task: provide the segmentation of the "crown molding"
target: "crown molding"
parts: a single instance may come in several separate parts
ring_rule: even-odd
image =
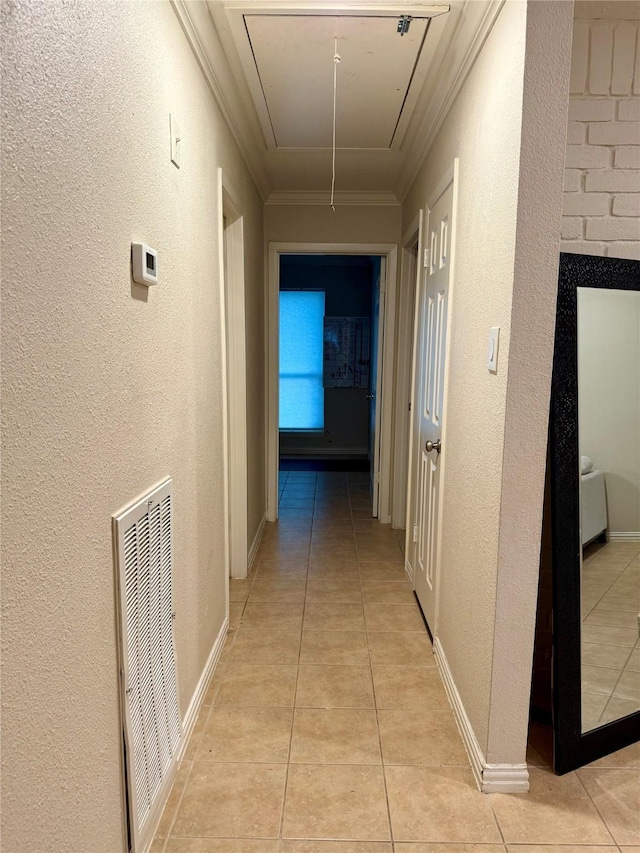
[[[438,46],[400,152],[404,160],[394,191],[343,191],[335,194],[336,203],[342,205],[397,205],[402,203],[466,80],[506,0],[449,0],[449,22]],[[247,0],[228,0],[216,10],[215,22],[208,3],[191,0],[170,0],[175,12],[216,102],[264,202],[270,205],[329,205],[329,192],[302,190],[274,190],[269,165],[265,159],[266,145],[252,97],[236,58],[227,54],[219,30],[226,5],[235,10],[247,6]],[[252,0],[253,11],[266,8],[317,10],[318,0]],[[375,6],[393,9],[395,3],[366,0],[332,0],[330,5],[323,4],[324,9],[333,8],[343,11],[356,8],[363,13]]]
[[[243,13],[264,15],[269,14],[325,15],[335,13],[366,16],[375,15],[389,17],[396,17],[403,14],[407,14],[417,17],[431,17],[447,12],[450,0],[443,3],[402,2],[403,0],[353,0],[223,0],[226,9]]]
[[[262,158],[263,145],[259,126],[252,113],[239,106],[243,100],[230,69],[220,39],[205,3],[186,0],[170,0],[171,4],[208,85],[212,95],[264,202],[270,196],[271,186]]]
[[[377,191],[336,191],[334,195],[334,205],[339,206],[399,206],[400,203],[393,192]],[[267,205],[305,205],[326,206],[330,205],[331,196],[329,191],[285,190],[276,190],[271,193],[266,201]]]
[[[439,61],[433,63],[424,89],[430,92],[428,104],[422,119],[409,129],[408,148],[396,190],[396,195],[403,202],[458,95],[465,83],[506,0],[467,0],[463,7],[456,10],[453,3],[451,13],[457,12],[457,20],[449,32],[449,37],[443,45]]]

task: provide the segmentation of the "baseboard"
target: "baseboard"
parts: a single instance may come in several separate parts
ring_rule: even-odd
[[[607,534],[609,541],[636,542],[640,542],[640,531],[624,532],[618,532],[612,531]]]
[[[211,650],[210,654],[194,692],[183,721],[183,739],[178,758],[179,762],[182,758],[202,704],[222,651],[229,627],[229,620],[226,616]]]
[[[413,589],[414,578],[414,574],[413,569],[408,559],[405,558],[405,572],[408,579]]]
[[[472,771],[479,789],[485,793],[497,792],[508,793],[526,793],[529,789],[529,776],[526,765],[491,765],[487,763],[465,709],[461,698],[454,681],[453,676],[440,641],[437,637],[434,642],[434,650],[437,664],[440,670],[446,693],[453,710],[455,719],[470,761]]]
[[[446,693],[454,713],[455,719],[464,743],[478,787],[482,791],[482,778],[485,759],[465,710],[464,706],[454,681],[453,676],[440,641],[437,637],[434,641],[434,650],[436,661],[441,673]]]
[[[325,457],[361,459],[367,458],[368,448],[348,447],[330,447],[322,446],[320,447],[281,447],[281,458],[285,459],[302,458],[308,457],[313,458]]]
[[[266,512],[262,518],[248,553],[248,573],[250,572],[256,557],[258,549],[260,545],[266,522]]]
[[[183,721],[183,731],[179,750],[173,758],[171,769],[163,782],[162,789],[153,807],[152,813],[148,815],[147,819],[150,829],[145,832],[150,841],[145,845],[143,853],[149,853],[152,844],[166,804],[172,789],[176,776],[199,712],[224,645],[228,629],[229,619],[225,618],[195,690]]]
[[[516,765],[499,765],[485,764],[483,771],[482,793],[527,793],[529,790],[529,774],[526,764]]]

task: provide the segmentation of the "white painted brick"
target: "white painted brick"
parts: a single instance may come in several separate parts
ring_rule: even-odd
[[[567,144],[572,145],[580,145],[586,143],[586,134],[588,125],[580,122],[569,122],[567,132]]]
[[[576,192],[581,189],[582,179],[582,172],[578,170],[565,169],[564,178],[564,188],[565,192]]]
[[[632,218],[627,218],[619,217],[615,218],[605,217],[586,219],[586,236],[587,240],[601,240],[605,241],[622,240],[640,240],[640,222]]]
[[[594,255],[602,257],[606,256],[606,243],[578,241],[562,241],[560,248],[562,252],[579,254]]]
[[[562,221],[562,227],[561,234],[562,238],[570,240],[583,238],[583,219],[579,217],[573,217],[563,216]]]
[[[571,97],[569,105],[569,121],[611,121],[614,117],[614,112],[615,102],[610,98],[599,98],[593,97],[579,98]]]
[[[622,100],[618,101],[618,121],[640,121],[640,98],[636,97]],[[640,63],[640,56],[637,61]]]
[[[569,168],[604,168],[610,166],[612,162],[612,153],[610,148],[584,145],[567,145],[566,152],[565,166]]]
[[[631,216],[640,217],[640,194],[622,194],[622,195],[614,197],[613,204],[613,214],[617,216]]]
[[[628,147],[620,147],[615,149],[615,158],[614,163],[616,168],[636,169],[640,169],[640,146],[630,146]]]
[[[606,215],[609,213],[610,201],[610,197],[603,193],[565,193],[563,201],[563,216],[590,216]]]
[[[608,23],[596,23],[591,26],[591,48],[589,68],[589,90],[591,94],[608,94],[610,90],[612,67],[613,41],[613,26]]]
[[[590,144],[595,145],[640,145],[640,122],[614,122],[593,124],[589,125],[588,139]]]
[[[587,91],[586,85],[588,65],[589,41],[589,25],[585,22],[575,22],[573,29],[573,36],[571,66],[570,87],[570,93],[582,93]]]
[[[636,192],[640,191],[640,173],[633,170],[598,170],[586,172],[585,188],[587,192]]]
[[[612,70],[611,89],[612,94],[619,94],[623,95],[630,94],[632,90],[634,67],[636,32],[636,25],[632,22],[624,22],[615,26],[614,37],[613,64]]]
[[[636,260],[640,260],[640,240],[636,242],[632,241],[617,243],[619,242],[613,242],[608,244],[607,251],[609,257],[622,258]]]

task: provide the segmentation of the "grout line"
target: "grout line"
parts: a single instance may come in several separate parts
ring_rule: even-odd
[[[602,815],[598,806],[586,787],[580,776],[576,771],[572,771],[572,773],[578,781],[601,820],[607,832],[611,838],[612,844],[617,846],[617,843],[610,829],[608,824],[603,815]]]
[[[494,804],[492,800],[492,794],[486,795],[481,792],[481,796],[488,796],[489,800],[489,806],[497,828],[499,833],[502,840],[502,844],[505,845],[505,850],[507,844],[500,822],[494,808]],[[528,792],[526,796],[529,796]]]

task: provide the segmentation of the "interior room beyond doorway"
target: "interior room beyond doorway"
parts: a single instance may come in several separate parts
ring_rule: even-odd
[[[380,258],[368,255],[291,255],[280,257],[280,410],[279,433],[280,467],[299,460],[305,464],[314,460],[326,463],[350,460],[358,463],[358,470],[368,469],[371,423],[370,417],[372,358],[376,353],[375,288],[380,276]]]

